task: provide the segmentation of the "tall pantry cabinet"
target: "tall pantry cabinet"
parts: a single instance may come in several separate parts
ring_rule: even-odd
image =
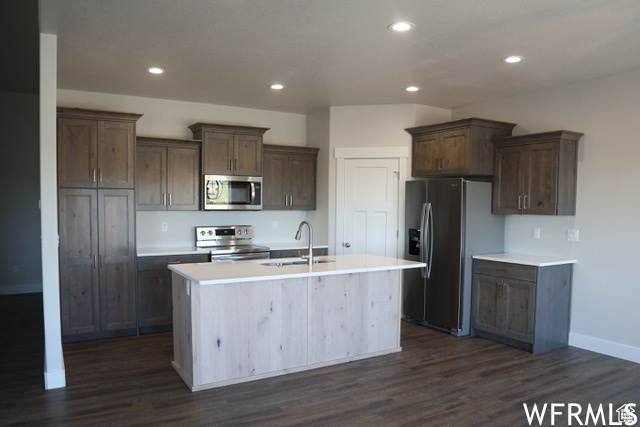
[[[135,208],[134,185],[135,157],[135,126],[141,114],[107,112],[59,107],[58,112],[57,139],[59,226],[60,245],[59,254],[62,328],[63,340],[68,341],[132,334],[136,334],[135,269]]]

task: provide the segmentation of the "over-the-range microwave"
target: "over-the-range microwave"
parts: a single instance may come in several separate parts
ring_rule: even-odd
[[[204,188],[203,192],[204,196],[203,204],[204,210],[262,210],[262,177],[227,176],[223,175],[204,175]]]

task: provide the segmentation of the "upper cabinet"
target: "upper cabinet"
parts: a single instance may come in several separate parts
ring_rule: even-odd
[[[516,124],[495,121],[478,118],[469,118],[456,121],[404,129],[412,135],[412,176],[417,177],[442,176],[489,176],[493,174],[493,165],[494,153],[492,138],[510,135]]]
[[[582,137],[582,133],[561,130],[557,131],[494,139],[495,151],[495,167],[493,187],[493,214],[575,215],[578,140]]]
[[[135,124],[142,114],[110,112],[60,107],[58,108],[57,145],[58,173],[58,186],[66,188],[115,188],[130,189],[134,188],[134,170]]]
[[[288,146],[264,145],[263,158],[264,162],[263,183],[263,210],[316,210],[316,168],[318,148]]]
[[[196,123],[188,127],[193,131],[194,139],[202,140],[202,174],[249,176],[262,176],[262,160],[263,134],[270,128],[263,128],[243,126],[235,126],[201,123]]]
[[[136,210],[199,210],[201,180],[200,175],[200,141],[142,137],[138,137],[136,148]]]

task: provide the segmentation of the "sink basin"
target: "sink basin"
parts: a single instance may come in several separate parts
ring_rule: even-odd
[[[289,265],[304,265],[309,263],[306,259],[296,258],[293,259],[289,258],[285,258],[283,259],[277,259],[265,261],[260,261],[259,264],[267,266],[283,267]],[[325,258],[314,258],[314,264],[329,263],[334,261],[333,259]]]

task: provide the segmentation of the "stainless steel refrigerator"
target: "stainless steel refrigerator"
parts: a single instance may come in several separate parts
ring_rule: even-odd
[[[427,263],[427,268],[404,270],[403,313],[405,319],[448,332],[457,336],[470,335],[472,272],[472,255],[503,252],[504,244],[504,216],[491,214],[491,200],[492,194],[490,182],[470,181],[459,178],[406,181],[406,200],[405,221],[407,232],[406,259]]]

